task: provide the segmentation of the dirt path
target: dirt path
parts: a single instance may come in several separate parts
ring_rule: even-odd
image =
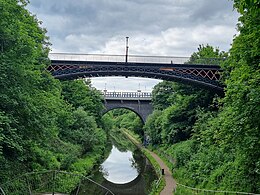
[[[162,161],[158,155],[151,151],[147,150],[146,151],[150,153],[160,166],[162,170],[163,168],[164,170],[164,177],[166,184],[164,188],[161,192],[160,195],[169,195],[173,194],[173,192],[176,187],[176,181],[173,179],[171,171],[169,169],[166,164]]]
[[[176,181],[173,179],[172,174],[168,167],[167,166],[161,159],[158,155],[151,151],[145,148],[136,140],[131,135],[126,132],[124,132],[127,137],[138,147],[145,150],[152,155],[152,156],[157,162],[160,166],[162,171],[163,168],[164,170],[164,177],[166,184],[164,188],[161,192],[160,195],[172,195],[174,190],[176,187]]]

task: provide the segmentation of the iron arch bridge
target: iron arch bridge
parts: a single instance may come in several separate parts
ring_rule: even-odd
[[[49,56],[51,60],[51,65],[46,69],[56,78],[62,80],[70,80],[79,78],[90,77],[119,76],[123,76],[127,77],[132,76],[166,80],[187,83],[210,89],[219,93],[223,93],[223,87],[220,81],[220,77],[221,70],[219,64],[222,59],[203,59],[203,64],[188,64],[190,58],[180,57],[165,57],[155,56],[113,55],[68,54],[60,53],[51,53]],[[206,61],[207,65],[204,65]]]

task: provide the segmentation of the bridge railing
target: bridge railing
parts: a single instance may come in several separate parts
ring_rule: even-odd
[[[113,62],[119,62],[124,63],[126,60],[126,56],[124,55],[115,55],[95,54],[79,54],[59,53],[50,53],[48,57],[52,60],[73,61],[82,61]],[[175,64],[183,64],[187,63],[190,59],[189,57],[183,57],[163,56],[144,56],[132,55],[128,55],[127,57],[127,61],[130,63],[150,63]],[[218,62],[223,60],[224,59],[208,58],[206,59],[200,59],[197,64],[214,64],[216,65],[220,63]]]
[[[102,92],[102,96],[103,95],[105,99],[108,98],[138,98],[136,99],[141,98],[150,98],[152,97],[152,93],[150,92]]]
[[[80,174],[72,173],[61,171],[56,171],[53,170],[49,171],[45,171],[28,173],[16,178],[9,182],[3,183],[5,184],[0,184],[0,195],[9,195],[16,194],[14,195],[36,194],[41,195],[68,194],[72,194],[77,195],[80,191],[83,186],[81,182],[85,181],[89,182],[97,186],[95,189],[98,194],[103,194],[112,195],[114,194],[110,190],[87,177]]]

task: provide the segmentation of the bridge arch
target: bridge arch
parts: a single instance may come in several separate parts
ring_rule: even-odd
[[[152,94],[149,92],[105,92],[107,93],[103,93],[105,110],[104,109],[103,114],[107,113],[108,111],[116,109],[121,108],[127,109],[132,111],[139,116],[143,123],[143,125],[146,121],[149,114],[150,115],[153,111],[153,109],[151,101]]]
[[[143,124],[145,124],[147,117],[145,117],[141,116],[141,114],[133,108],[131,108],[126,106],[122,106],[120,107],[109,108],[105,108],[105,110],[101,113],[104,115],[110,111],[117,109],[126,109],[131,111],[135,113],[141,120]]]

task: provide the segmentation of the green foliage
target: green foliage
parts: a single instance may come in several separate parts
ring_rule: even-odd
[[[177,160],[175,175],[185,184],[203,188],[255,192],[259,192],[260,172],[259,174],[260,157],[259,126],[260,95],[259,48],[259,3],[256,1],[235,1],[234,7],[237,8],[242,15],[239,20],[240,22],[238,26],[240,33],[234,40],[229,56],[224,52],[219,52],[219,50],[207,45],[199,47],[199,51],[191,56],[189,63],[202,63],[207,62],[207,57],[214,58],[224,57],[228,58],[221,65],[224,70],[223,78],[226,85],[225,93],[225,97],[217,102],[210,106],[214,96],[204,91],[198,91],[197,89],[180,85],[173,85],[174,93],[162,98],[167,108],[162,111],[161,116],[152,115],[145,128],[152,140],[153,145],[159,139],[155,135],[160,133],[162,142],[168,144],[184,140],[181,136],[188,138],[192,134],[192,144],[181,143],[174,146],[173,151],[164,149]],[[155,125],[159,117],[161,120],[161,129]],[[157,100],[160,109],[163,108]]]
[[[161,145],[159,149],[159,154],[161,150],[162,151],[167,154],[175,160],[177,162],[174,165],[175,168],[179,168],[186,165],[187,163],[188,162],[189,162],[193,155],[197,150],[196,146],[193,140],[187,140],[189,141],[184,141],[170,146],[168,145]]]
[[[259,1],[235,0],[234,7],[242,14],[239,20],[238,28],[241,33],[234,40],[229,56],[224,53],[207,46],[203,48],[199,46],[199,54],[193,54],[191,60],[195,63],[200,63],[200,57],[210,55],[213,57],[228,57],[221,65],[224,71],[223,76],[223,81],[226,85],[225,92],[225,97],[214,102],[213,107],[209,105],[211,98],[204,96],[206,101],[201,104],[195,97],[197,92],[187,93],[181,93],[180,99],[183,104],[177,104],[178,98],[173,99],[176,103],[163,111],[164,131],[165,136],[162,140],[166,139],[169,133],[169,129],[174,129],[179,124],[177,116],[186,116],[178,114],[177,110],[181,113],[191,113],[190,108],[197,104],[199,108],[197,107],[194,124],[190,123],[192,134],[191,140],[172,145],[167,144],[164,149],[168,154],[175,158],[177,162],[174,174],[180,183],[193,187],[215,190],[240,191],[260,193],[260,144],[259,140],[260,136],[260,125],[259,121],[260,111],[260,89],[259,85],[260,81],[259,60],[260,52],[259,48],[260,38],[260,20]],[[182,128],[188,128],[187,124],[183,124]],[[175,95],[179,91],[175,89]]]
[[[154,145],[162,143],[161,135],[162,129],[162,125],[161,127],[162,121],[162,111],[156,110],[150,115],[149,115],[144,127],[145,132],[146,136],[148,136],[150,143]]]
[[[99,155],[92,154],[91,156],[87,156],[84,158],[82,158],[78,160],[74,163],[71,165],[70,170],[76,172],[84,174],[89,173],[91,172],[93,168],[96,163],[100,157]]]
[[[62,94],[67,102],[71,104],[76,108],[81,107],[87,112],[96,117],[96,119],[100,119],[103,108],[102,98],[100,92],[95,89],[95,88],[91,87],[91,83],[88,81],[80,80],[76,80],[74,81],[66,81],[62,82]]]
[[[137,114],[132,111],[125,109],[115,109],[106,114],[102,117],[107,121],[109,120],[111,124],[112,120],[115,125],[115,128],[121,129],[122,128],[130,130],[136,133],[142,137],[143,137],[144,134],[143,129],[143,124],[141,119]]]
[[[162,126],[162,139],[164,143],[175,143],[186,139],[190,137],[192,126],[194,124],[195,118],[195,109],[193,108],[189,109],[191,101],[190,98],[192,97],[187,97],[179,96],[180,100],[179,103],[177,103],[164,110],[164,114]]]
[[[85,173],[89,171],[96,163],[103,153],[106,141],[106,133],[96,125],[102,122],[100,115],[103,108],[102,100],[98,91],[92,88],[89,82],[75,81],[61,83],[53,78],[45,69],[49,64],[48,54],[49,50],[49,44],[48,39],[45,34],[47,30],[40,28],[40,21],[25,9],[28,2],[25,0],[1,0],[0,5],[0,113],[0,182],[3,183],[15,176],[28,172],[47,169],[78,170]],[[79,167],[82,158],[87,159],[89,158],[95,161],[88,166]]]
[[[127,129],[123,129],[122,131],[128,138],[129,139],[136,145],[140,144],[141,142],[142,144],[142,140],[140,136],[140,135],[137,134],[132,131],[131,131]]]
[[[114,111],[104,117],[101,122],[102,99],[98,91],[92,88],[90,83],[81,80],[61,82],[54,79],[45,70],[49,63],[48,57],[49,45],[48,39],[45,34],[46,30],[40,27],[40,22],[25,9],[27,1],[19,0],[0,0],[0,154],[0,183],[5,182],[14,176],[25,172],[46,169],[61,169],[87,173],[91,170],[103,153],[106,141],[106,133],[98,127],[104,126],[107,132],[113,127],[113,122],[117,128],[127,128],[143,136],[141,120],[135,114],[128,111]],[[202,188],[244,191],[259,193],[260,189],[260,129],[259,114],[260,106],[260,53],[259,49],[260,41],[260,18],[259,0],[234,0],[234,7],[241,15],[238,26],[239,34],[235,38],[229,55],[208,45],[200,45],[197,52],[192,54],[189,63],[217,63],[219,58],[228,58],[221,64],[223,71],[223,81],[226,85],[225,92],[225,97],[211,105],[215,95],[208,91],[191,86],[167,82],[163,82],[155,86],[153,93],[153,105],[156,110],[149,118],[145,127],[145,132],[150,138],[152,144],[166,144],[164,150],[177,160],[175,175],[180,181],[186,184]],[[192,140],[181,142],[189,138]]]
[[[56,117],[59,103],[61,102],[59,94],[60,90],[59,84],[42,69],[48,64],[46,60],[48,52],[48,46],[47,37],[45,37],[45,30],[40,28],[38,24],[38,20],[34,17],[30,15],[28,11],[24,9],[25,3],[16,1],[5,0],[0,2],[0,16],[1,20],[0,31],[1,48],[0,57],[0,109],[3,114],[1,118],[1,137],[3,138],[1,142],[2,156],[1,161],[12,164],[12,162],[23,163],[28,169],[32,168],[32,164],[31,159],[36,157],[35,147],[42,148],[48,144],[48,139],[57,134]],[[40,162],[40,158],[36,158],[34,162]]]
[[[154,109],[162,110],[166,108],[172,104],[172,101],[170,101],[171,97],[174,93],[174,90],[173,83],[168,81],[165,81],[158,83],[154,88],[152,92],[152,102]]]
[[[103,115],[101,121],[102,119],[101,125],[102,123],[102,129],[106,130],[104,131],[108,133],[112,128],[113,130],[114,124],[114,120],[112,116],[112,113],[105,113],[107,114]]]
[[[157,114],[153,114],[150,120],[148,119],[147,123],[145,127],[147,133],[151,139],[151,144],[164,143],[176,143],[180,141],[186,140],[191,137],[194,125],[198,117],[197,114],[197,109],[202,108],[206,110],[216,110],[217,108],[213,106],[211,108],[210,106],[215,96],[214,92],[208,91],[195,86],[185,85],[180,83],[176,83],[164,81],[155,86],[152,95],[153,95],[152,100],[154,108],[158,110],[162,110],[161,117]],[[220,49],[215,49],[211,46],[207,45],[200,45],[197,52],[193,53],[188,63],[193,64],[210,64],[209,60],[215,59],[219,60],[227,56],[227,53],[218,51]],[[211,63],[216,64],[215,61]]]
[[[145,125],[145,129],[148,135],[150,136],[152,144],[163,143],[176,143],[180,141],[185,140],[191,137],[193,126],[197,119],[197,109],[202,108],[209,110],[214,110],[218,108],[210,105],[216,95],[213,93],[197,87],[182,84],[172,83],[171,82],[172,88],[175,92],[168,96],[168,100],[172,104],[169,106],[167,102],[168,107],[161,112],[155,111],[155,114],[152,114],[150,118]]]
[[[220,113],[212,120],[210,130],[215,132],[215,137],[214,141],[220,144],[222,150],[232,152],[233,160],[228,161],[229,164],[234,167],[232,172],[223,179],[223,185],[233,183],[233,185],[225,186],[231,188],[235,186],[239,189],[244,189],[245,191],[260,192],[259,186],[260,178],[259,168],[260,160],[260,153],[258,149],[260,145],[259,141],[260,133],[259,129],[260,125],[259,119],[260,101],[260,89],[259,85],[260,79],[259,64],[260,48],[259,50],[260,36],[260,25],[259,20],[260,14],[258,1],[235,1],[234,7],[237,8],[242,15],[239,20],[240,22],[239,26],[240,34],[235,38],[230,51],[229,59],[223,64],[223,68],[228,72],[228,76],[225,81],[226,87],[226,91],[225,96],[222,101],[223,107]],[[233,177],[235,173],[237,178]]]
[[[143,135],[142,127],[143,125],[141,120],[135,113],[131,112],[127,114],[126,114],[123,118],[120,124],[121,129],[122,128],[125,128],[130,130],[140,135]]]
[[[74,144],[79,144],[82,146],[83,152],[84,153],[92,149],[93,149],[93,145],[99,144],[98,135],[99,131],[101,132],[97,127],[96,121],[95,121],[94,117],[91,116],[81,108],[76,109],[78,110],[73,111],[72,116],[72,121],[73,121],[69,129],[65,130],[61,130],[60,137]]]
[[[212,65],[220,64],[227,56],[228,58],[228,53],[221,51],[217,48],[215,48],[207,44],[204,46],[203,44],[198,46],[198,52],[194,52],[191,56],[189,62],[186,63],[193,64],[214,64]]]
[[[20,146],[20,142],[22,141],[17,135],[17,129],[12,128],[11,123],[13,122],[2,112],[0,112],[0,155],[4,154],[2,153],[6,154],[6,158],[8,154],[9,155],[7,152],[8,150],[11,151],[21,151],[22,149]],[[4,152],[3,150],[4,148]]]

